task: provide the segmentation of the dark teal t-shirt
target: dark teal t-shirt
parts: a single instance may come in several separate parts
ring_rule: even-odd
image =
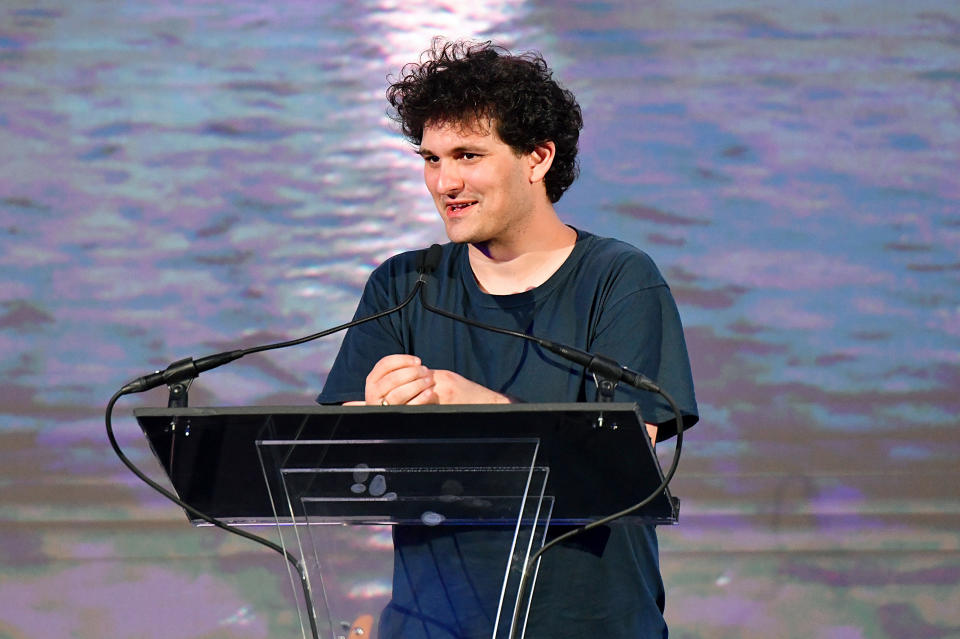
[[[425,294],[432,305],[484,323],[523,332],[608,357],[654,380],[676,399],[687,428],[697,422],[697,410],[688,358],[677,308],[667,285],[649,256],[627,243],[578,231],[578,240],[569,258],[545,283],[529,291],[511,295],[490,295],[479,289],[469,265],[466,244],[445,244],[438,268],[428,280]],[[322,404],[364,399],[365,377],[375,363],[390,353],[416,354],[429,368],[450,370],[494,390],[526,402],[581,402],[595,399],[595,381],[580,368],[526,340],[474,328],[428,312],[416,300],[401,311],[349,330],[318,400]],[[537,581],[527,637],[666,637],[655,531],[651,526],[618,523],[572,540],[545,553]],[[489,637],[505,563],[492,557],[504,543],[498,530],[443,527],[426,529],[399,527],[395,529],[395,570],[392,601],[381,617],[380,637]],[[412,291],[417,278],[417,252],[396,255],[375,270],[368,281],[355,316],[360,318],[396,305]],[[637,401],[645,420],[659,425],[658,440],[676,434],[675,416],[667,403],[654,394],[620,386],[615,401]]]

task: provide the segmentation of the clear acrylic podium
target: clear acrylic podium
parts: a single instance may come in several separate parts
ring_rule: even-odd
[[[531,554],[543,544],[550,524],[583,524],[641,501],[658,486],[663,477],[635,404],[529,404],[501,406],[367,407],[269,407],[136,409],[135,415],[180,498],[202,511],[236,525],[276,524],[283,548],[300,560],[310,587],[310,596],[302,596],[299,575],[290,574],[305,638],[311,608],[323,637],[376,636],[378,613],[390,599],[393,575],[392,546],[394,527],[490,526],[506,531],[501,558],[493,568],[503,575],[490,638],[508,637],[515,607],[520,607],[519,638],[530,597],[517,598],[520,575]],[[666,493],[632,519],[650,523],[676,523],[679,502]],[[534,592],[535,573],[526,593]]]

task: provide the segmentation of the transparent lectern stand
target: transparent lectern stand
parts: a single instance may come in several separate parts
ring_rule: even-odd
[[[389,601],[393,575],[392,552],[371,552],[378,547],[390,551],[391,526],[497,526],[513,533],[496,536],[507,541],[489,569],[502,571],[503,576],[490,639],[508,638],[515,608],[520,605],[520,637],[530,595],[518,600],[519,579],[531,553],[543,544],[553,500],[544,495],[549,471],[536,465],[539,443],[537,438],[492,438],[257,440],[257,447],[284,548],[298,558],[310,584],[311,600],[303,600],[299,575],[290,574],[304,636],[308,636],[309,616],[313,612],[321,637],[347,637],[359,627],[375,636],[379,613]],[[525,592],[534,590],[531,582]]]
[[[547,525],[581,525],[631,506],[651,494],[663,478],[637,406],[631,403],[560,403],[546,404],[399,407],[321,406],[170,408],[137,408],[134,413],[155,455],[180,498],[201,511],[233,525],[278,524],[284,547],[303,561],[315,596],[299,603],[302,616],[313,603],[328,625],[325,637],[347,636],[340,622],[352,623],[358,616],[345,603],[356,597],[384,603],[390,596],[390,565],[376,573],[365,561],[379,555],[392,562],[394,533],[412,526],[491,526],[514,531],[502,552],[505,587],[501,590],[501,620],[516,590],[511,581],[520,560],[541,544]],[[650,524],[676,524],[679,502],[666,491],[629,519]],[[499,623],[496,636],[502,636],[506,624]],[[194,524],[204,525],[203,520],[187,515]]]

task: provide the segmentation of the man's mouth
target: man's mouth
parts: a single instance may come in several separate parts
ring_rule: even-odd
[[[472,206],[477,203],[474,201],[467,202],[460,202],[452,203],[447,205],[447,210],[448,214],[456,215]]]

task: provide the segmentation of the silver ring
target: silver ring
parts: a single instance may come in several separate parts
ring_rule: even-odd
[[[387,401],[386,397],[382,397],[380,401],[380,405],[383,406],[389,406],[389,402]]]

